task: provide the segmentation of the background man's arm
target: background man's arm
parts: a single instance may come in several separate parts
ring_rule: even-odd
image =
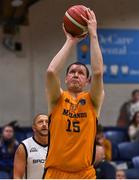
[[[14,179],[23,179],[25,173],[26,165],[26,154],[24,146],[23,146],[21,143],[16,151],[14,161],[14,171],[13,175]]]

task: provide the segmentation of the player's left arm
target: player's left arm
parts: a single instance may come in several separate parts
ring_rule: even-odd
[[[99,116],[102,103],[103,103],[104,95],[103,75],[103,60],[101,51],[99,45],[97,33],[97,23],[95,15],[89,8],[87,11],[88,17],[88,21],[86,18],[87,25],[88,23],[88,29],[90,37],[90,46],[91,62],[91,66],[92,76],[90,89],[90,93],[92,100],[94,106],[97,114],[97,116]]]
[[[99,117],[101,108],[104,98],[104,92],[103,75],[103,64],[102,55],[100,50],[98,41],[97,36],[94,36],[90,37],[90,38],[92,42],[91,45],[91,60],[92,76],[90,88],[90,93],[92,100],[94,106],[97,114],[97,117]]]

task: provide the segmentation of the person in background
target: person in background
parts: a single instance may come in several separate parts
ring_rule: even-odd
[[[96,141],[97,143],[98,144],[104,147],[105,157],[106,160],[111,161],[112,159],[112,145],[110,140],[109,140],[104,136],[103,129],[102,125],[99,124],[97,127]]]
[[[97,179],[114,179],[115,177],[115,167],[109,162],[111,161],[106,160],[105,157],[105,151],[103,146],[101,145],[96,145],[96,153],[94,166],[96,170],[96,175]]]
[[[14,155],[19,143],[18,142],[15,138],[14,135],[14,130],[13,126],[9,125],[5,125],[2,130],[2,134],[0,140],[0,179],[9,179],[13,178],[13,167]]]
[[[131,142],[132,141],[139,141],[139,111],[137,111],[134,115],[132,121],[131,121],[129,126],[128,129],[128,134]]]
[[[97,144],[96,147],[95,161],[94,164],[97,165],[97,164],[105,159],[105,152],[103,146]]]
[[[23,141],[22,142],[19,146],[15,154],[14,163],[14,179],[24,179],[22,178],[31,179],[42,179],[44,168],[44,164],[47,152],[48,142],[48,116],[44,114],[39,114],[37,115],[36,115],[33,121],[32,130],[33,128],[33,137],[28,138]]]
[[[128,126],[134,115],[136,111],[139,111],[139,89],[135,89],[135,91],[134,89],[131,95],[131,100],[130,100],[127,102],[126,102],[121,106],[119,114],[117,121],[117,126],[120,127],[128,127]]]
[[[116,175],[115,179],[126,179],[126,175],[125,171],[121,169],[117,169],[116,171]]]

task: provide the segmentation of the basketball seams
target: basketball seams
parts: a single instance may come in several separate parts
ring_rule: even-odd
[[[78,16],[79,14],[82,15],[87,18],[88,17],[86,12],[87,8],[83,6],[79,5],[81,6],[75,6],[77,7],[73,6],[73,8],[71,8],[73,12],[74,12],[75,12],[76,16],[75,17],[78,18],[79,18],[79,22],[81,20],[82,23],[86,23],[81,25],[83,25],[87,26],[87,23],[84,21],[83,21],[81,16]],[[70,14],[71,9],[70,11],[69,9],[68,13]],[[74,13],[71,14],[73,15],[72,18],[73,16],[74,18]],[[78,21],[77,18],[76,20]]]
[[[86,14],[85,8],[78,6],[74,6],[67,11],[69,15],[79,23],[84,26],[87,26],[87,23],[82,19],[81,15],[84,15],[82,16],[87,17],[87,12]]]
[[[83,16],[87,18],[88,20],[88,16],[86,11],[87,9],[88,8],[82,5],[74,5],[76,6],[72,6],[66,11],[63,19],[64,23],[65,30],[69,33],[74,37],[84,37],[88,34],[88,30],[87,23],[82,17]]]
[[[87,32],[87,26],[84,26],[76,21],[73,17],[72,18],[66,10],[65,16],[75,25],[83,30],[83,32]]]
[[[83,33],[83,30],[78,27],[74,24],[65,16],[64,17],[64,23],[65,21],[64,26],[66,30],[67,28],[67,32],[68,32],[74,36],[76,33],[77,36],[81,36],[79,35]]]

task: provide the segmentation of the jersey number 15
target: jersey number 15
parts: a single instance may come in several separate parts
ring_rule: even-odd
[[[80,123],[79,121],[70,121],[68,118],[67,123],[67,127],[66,131],[71,132],[80,132],[80,125],[79,127]]]

